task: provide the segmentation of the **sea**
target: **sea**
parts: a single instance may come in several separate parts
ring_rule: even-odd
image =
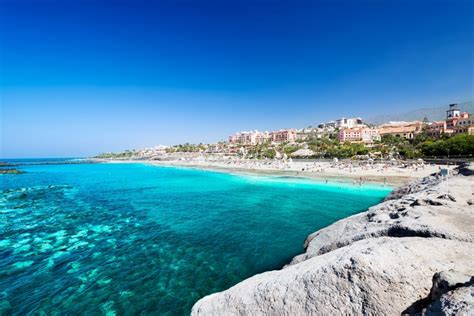
[[[253,176],[175,167],[161,167],[138,163],[81,163],[76,159],[5,159],[24,174],[0,174],[0,315],[188,315],[194,303],[205,295],[224,290],[253,275],[270,270],[280,269],[296,255],[304,252],[303,243],[309,234],[334,222],[362,211],[380,202],[392,189],[387,187],[324,182],[287,177]]]

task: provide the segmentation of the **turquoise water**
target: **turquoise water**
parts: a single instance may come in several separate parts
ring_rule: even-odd
[[[303,242],[308,234],[337,220],[361,211],[382,200],[390,189],[379,187],[358,187],[324,184],[292,179],[242,176],[188,169],[156,167],[139,164],[83,164],[79,165],[25,165],[16,167],[28,173],[17,175],[0,175],[0,315],[44,314],[131,315],[175,315],[188,314],[194,302],[205,295],[225,289],[250,276],[266,270],[279,269],[295,255],[303,252]]]

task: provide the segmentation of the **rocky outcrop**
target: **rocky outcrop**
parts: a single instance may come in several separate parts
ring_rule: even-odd
[[[415,302],[405,310],[401,314],[412,315],[474,315],[474,277],[453,270],[437,272],[433,277],[433,282],[431,290],[428,296]]]
[[[443,314],[457,314],[473,310],[472,276],[474,276],[474,207],[468,202],[472,199],[474,178],[466,175],[472,168],[468,165],[446,182],[434,174],[401,189],[384,202],[371,208],[366,212],[342,220],[309,236],[305,242],[306,252],[294,258],[291,263],[281,270],[263,273],[250,278],[223,292],[207,296],[196,303],[191,312],[196,315],[314,315],[352,314],[391,315],[404,313]]]
[[[423,309],[423,314],[428,315],[474,315],[474,277],[457,272],[451,269],[450,271],[437,273],[433,278],[433,286],[430,293],[430,297],[431,301],[427,307]]]
[[[431,304],[428,309],[424,311],[424,315],[449,315],[470,316],[474,315],[474,286],[470,285],[472,286],[466,287],[461,287],[447,293],[443,295],[436,301]]]
[[[419,179],[414,181],[406,185],[397,188],[390,193],[385,199],[385,201],[399,199],[409,194],[415,193],[426,190],[434,186],[439,183],[440,179],[439,174],[433,174],[429,176],[421,179]]]

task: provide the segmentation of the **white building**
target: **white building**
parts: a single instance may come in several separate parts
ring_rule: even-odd
[[[337,128],[341,129],[342,128],[347,128],[362,127],[366,124],[363,123],[361,118],[347,118],[343,117],[335,121],[331,121],[318,125],[319,128]]]
[[[335,127],[338,128],[350,128],[359,127],[364,124],[363,123],[361,118],[345,118],[343,117],[335,121]]]
[[[454,118],[460,117],[461,113],[459,108],[458,108],[457,104],[450,104],[449,106],[449,110],[447,110],[447,120]]]

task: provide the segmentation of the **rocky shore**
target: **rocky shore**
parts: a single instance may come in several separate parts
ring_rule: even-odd
[[[396,190],[382,203],[371,208],[367,211],[337,222],[308,236],[305,244],[306,252],[296,257],[281,270],[266,272],[252,277],[225,291],[204,297],[195,304],[192,311],[193,315],[368,315],[420,314],[433,315],[474,315],[474,185],[473,164],[459,168],[444,181],[439,175],[431,175]]]

